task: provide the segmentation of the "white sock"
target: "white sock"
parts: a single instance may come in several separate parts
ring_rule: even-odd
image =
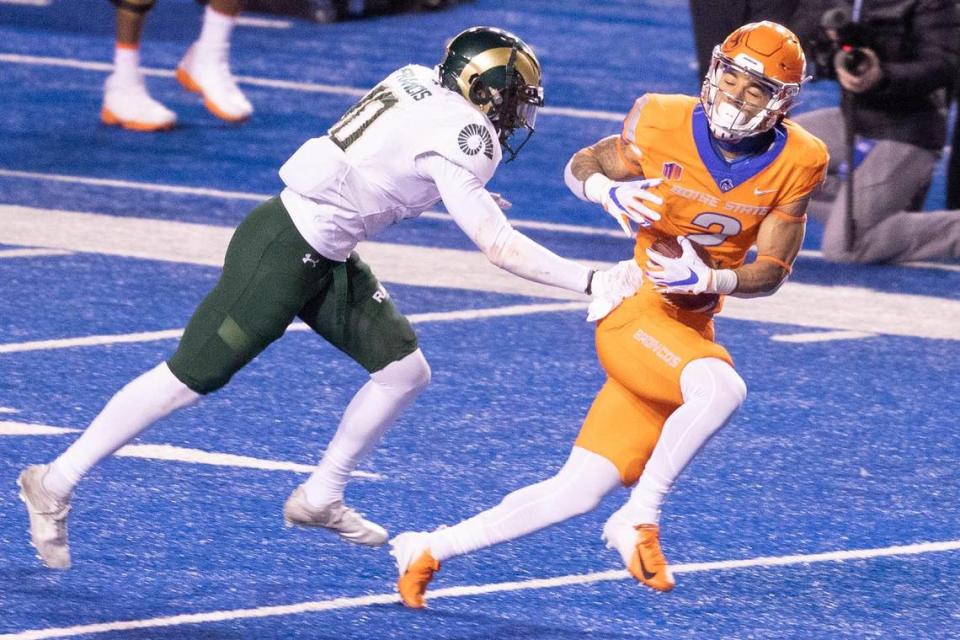
[[[746,386],[735,370],[724,361],[714,358],[703,358],[690,362],[682,371],[680,381],[684,402],[666,421],[657,444],[627,502],[617,513],[636,524],[658,524],[662,501],[679,475],[710,438],[726,424],[745,399]]]
[[[354,396],[344,413],[337,430],[317,468],[303,485],[308,502],[314,506],[324,506],[343,498],[344,489],[352,471],[363,457],[372,450],[402,410],[406,408],[430,381],[430,368],[420,349],[372,374],[369,380]]]
[[[232,31],[236,23],[236,17],[221,13],[215,10],[208,4],[205,10],[201,32],[196,42],[197,50],[217,51],[229,49]]]
[[[92,467],[127,443],[155,422],[171,413],[196,401],[200,396],[177,379],[164,362],[133,380],[114,395],[88,427],[72,445],[52,463],[43,481],[44,486],[56,499],[67,500],[80,480]]]
[[[113,74],[116,78],[121,79],[123,84],[136,84],[142,81],[139,69],[140,63],[140,52],[139,47],[128,45],[122,45],[118,43],[115,49]]]
[[[427,544],[433,557],[439,561],[521,537],[594,509],[606,494],[621,485],[620,474],[613,463],[600,455],[579,447],[574,447],[567,461],[557,474],[548,480],[522,488],[508,495],[496,506],[450,527],[439,529],[429,534]]]

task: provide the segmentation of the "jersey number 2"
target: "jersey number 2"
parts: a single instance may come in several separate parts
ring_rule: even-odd
[[[704,246],[716,246],[722,244],[727,238],[738,234],[742,228],[741,222],[735,218],[714,212],[705,212],[697,215],[691,222],[695,225],[711,233],[705,233],[687,234],[688,238]]]
[[[361,136],[374,121],[386,111],[398,103],[398,98],[385,86],[377,85],[343,115],[328,131],[329,138],[344,151]]]

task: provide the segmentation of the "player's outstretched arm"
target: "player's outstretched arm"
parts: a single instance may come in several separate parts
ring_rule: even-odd
[[[809,197],[786,205],[781,205],[769,213],[761,223],[756,243],[758,252],[755,261],[737,268],[735,272],[738,280],[737,285],[731,295],[738,297],[760,297],[773,294],[788,277],[794,261],[802,246],[805,231],[806,211]]]
[[[493,264],[523,278],[591,296],[592,301],[588,320],[600,319],[618,306],[623,299],[635,293],[642,283],[642,272],[632,259],[604,271],[594,271],[574,261],[561,257],[512,228],[492,196],[475,176],[442,156],[433,154],[418,158],[417,165],[419,170],[433,179],[448,211],[458,225]]]
[[[587,267],[559,256],[513,229],[494,199],[475,175],[444,157],[436,154],[428,154],[417,159],[417,169],[433,180],[448,211],[460,228],[493,264],[526,279],[580,293],[587,293],[592,275]]]

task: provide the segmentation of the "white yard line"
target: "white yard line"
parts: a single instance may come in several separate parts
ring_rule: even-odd
[[[876,337],[876,334],[856,331],[830,331],[828,332],[811,332],[788,334],[779,334],[771,336],[771,340],[780,342],[797,343],[804,343],[821,342],[841,340],[851,340]]]
[[[129,343],[137,343],[180,338],[184,329],[171,329],[159,331],[123,334],[99,335],[60,339],[0,344],[0,353],[13,353]],[[413,314],[407,316],[411,323],[422,323],[471,320],[554,312],[581,311],[586,309],[586,303],[570,302],[560,303],[517,305],[481,309]],[[311,331],[308,326],[298,321],[289,326],[287,331]]]
[[[366,94],[368,89],[358,88],[339,85],[331,85],[247,76],[234,76],[240,84],[302,92],[354,96],[358,97]],[[12,64],[59,67],[98,72],[112,72],[113,66],[109,63],[76,59],[5,53],[0,53],[0,62]],[[540,114],[595,120],[622,121],[625,114],[605,111],[562,107],[544,107],[539,110]],[[142,68],[143,75],[163,77],[174,77],[174,70],[147,68]]]
[[[74,253],[70,251],[54,249],[10,249],[4,250],[0,249],[0,259],[31,257],[41,257],[50,256],[69,255]]]
[[[315,466],[285,461],[270,460],[232,454],[213,452],[165,444],[129,444],[114,452],[116,456],[134,458],[252,469],[272,471],[281,471],[308,474],[315,470]],[[40,424],[0,421],[0,436],[53,436],[80,432],[80,429],[60,427]],[[352,471],[351,476],[365,479],[382,480],[383,475],[365,471]]]
[[[306,614],[398,603],[399,597],[392,593],[346,597],[284,605],[194,613],[135,620],[107,622],[66,627],[30,630],[0,635],[0,640],[40,640],[143,629]],[[954,551],[960,549],[960,539],[941,542],[923,543],[867,549],[837,551],[813,554],[760,557],[748,559],[673,565],[674,574],[813,564],[823,562],[837,562]],[[443,588],[430,591],[427,599],[434,601],[445,598],[466,597],[506,592],[556,588],[630,579],[629,574],[621,569],[595,573],[577,574],[540,579]]]
[[[292,21],[257,17],[246,15],[239,15],[236,19],[236,25],[244,27],[264,28],[273,29],[290,29],[293,25]]]

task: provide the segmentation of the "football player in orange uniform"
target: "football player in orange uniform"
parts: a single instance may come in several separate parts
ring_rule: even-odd
[[[620,554],[630,573],[640,582],[662,592],[672,589],[675,582],[660,548],[658,523],[661,502],[679,474],[713,434],[723,427],[745,399],[746,388],[725,348],[714,341],[713,317],[725,295],[752,297],[772,294],[783,283],[802,244],[808,197],[823,179],[828,160],[825,144],[785,118],[805,79],[805,59],[796,35],[776,23],[762,22],[742,26],[715,48],[699,100],[689,96],[648,94],[639,98],[626,118],[621,135],[607,137],[575,154],[566,168],[566,183],[579,198],[600,204],[632,236],[631,222],[637,224],[635,259],[647,269],[643,288],[597,324],[596,345],[607,379],[591,407],[567,462],[554,477],[511,493],[500,504],[454,526],[428,533],[408,531],[391,541],[401,577],[398,586],[405,605],[423,607],[426,586],[442,560],[529,533],[593,509],[605,495],[620,485],[635,485],[626,504],[608,519],[602,538]],[[679,245],[672,257],[650,249],[658,239],[675,239]],[[682,303],[705,294],[716,299],[703,307]],[[757,259],[746,264],[748,248],[757,246]],[[693,243],[709,254],[710,266],[701,258]]]

